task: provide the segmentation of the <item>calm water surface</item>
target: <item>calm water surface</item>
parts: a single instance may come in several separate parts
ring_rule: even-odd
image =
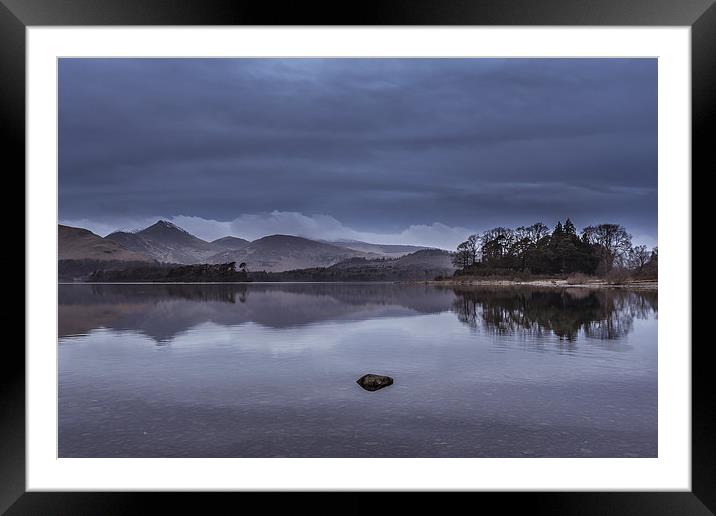
[[[657,456],[657,293],[616,290],[489,288],[456,289],[388,284],[302,284],[186,285],[59,285],[59,456],[66,457],[651,457]],[[365,373],[390,374],[396,384],[375,392],[364,391],[355,381]]]

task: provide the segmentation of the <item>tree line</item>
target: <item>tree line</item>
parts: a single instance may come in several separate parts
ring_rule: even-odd
[[[496,227],[479,234],[474,234],[458,245],[453,257],[453,263],[458,269],[457,274],[468,274],[487,275],[509,272],[517,272],[541,275],[556,275],[576,273],[604,276],[617,271],[627,271],[632,274],[644,277],[656,277],[658,264],[658,248],[649,249],[643,245],[633,245],[631,236],[623,226],[616,224],[602,224],[584,227],[580,234],[568,217],[563,225],[560,220],[552,230],[541,222],[516,228]]]
[[[206,264],[182,265],[163,263],[126,268],[121,270],[99,269],[91,273],[86,281],[91,282],[134,282],[138,281],[159,282],[245,282],[250,281],[243,262],[237,271],[235,262],[229,262],[220,264]]]

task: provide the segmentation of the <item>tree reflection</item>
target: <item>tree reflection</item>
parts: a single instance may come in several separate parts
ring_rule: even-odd
[[[575,288],[557,289],[507,288],[453,288],[456,296],[452,307],[460,321],[472,328],[478,328],[496,335],[525,335],[537,337],[553,334],[563,341],[575,342],[582,331],[586,337],[604,340],[619,339],[633,330],[634,319],[643,319],[654,316],[657,311],[657,292],[638,292],[613,289],[594,290]]]
[[[91,297],[84,296],[80,299],[91,299],[94,304],[105,300],[111,303],[116,303],[119,299],[132,300],[140,299],[145,300],[157,299],[161,300],[170,299],[181,299],[193,301],[208,301],[235,304],[237,300],[242,303],[246,302],[248,291],[247,285],[243,284],[185,284],[155,283],[150,285],[144,284],[134,284],[120,285],[120,289],[116,284],[86,284],[91,290]],[[66,303],[68,295],[60,299],[61,304]],[[74,289],[64,289],[69,293]],[[61,292],[61,296],[65,293]]]

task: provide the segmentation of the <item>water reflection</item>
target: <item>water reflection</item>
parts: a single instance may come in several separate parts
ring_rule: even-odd
[[[410,287],[388,284],[271,284],[235,285],[227,284],[181,285],[149,284],[97,285],[59,285],[59,336],[82,335],[98,328],[139,331],[159,342],[167,341],[195,326],[208,322],[224,326],[233,326],[253,322],[272,329],[288,329],[328,321],[365,320],[380,317],[406,316],[441,312],[449,309],[453,294],[423,287]]]
[[[59,285],[58,413],[58,452],[61,457],[652,457],[657,455],[657,293],[573,289],[437,288],[426,285],[371,284],[131,285]],[[391,387],[367,393],[355,380],[370,372],[396,379]]]
[[[452,311],[464,325],[489,334],[534,337],[536,341],[551,334],[568,343],[576,341],[580,334],[593,339],[616,340],[632,331],[634,320],[654,317],[657,311],[657,293],[620,290],[505,288],[436,288],[422,285],[372,284],[297,284],[233,284],[193,285],[187,284],[59,285],[59,337],[86,334],[97,328],[139,331],[159,343],[166,342],[196,326],[209,322],[225,326],[234,326],[251,322],[275,329],[287,329],[328,321],[365,320],[383,317],[406,317]]]
[[[540,338],[552,333],[561,340],[574,343],[582,332],[586,337],[605,340],[619,339],[632,331],[634,319],[647,319],[657,312],[657,292],[640,292],[612,289],[594,290],[578,288],[556,289],[500,288],[454,289],[455,299],[452,306],[460,321],[474,329],[480,328],[495,335],[526,335]]]

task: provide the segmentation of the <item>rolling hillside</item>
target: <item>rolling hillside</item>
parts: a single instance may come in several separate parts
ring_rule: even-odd
[[[289,235],[272,235],[254,241],[240,250],[226,251],[214,255],[209,258],[209,263],[221,263],[234,261],[238,264],[245,263],[250,271],[259,271],[276,272],[315,267],[327,267],[350,258],[359,257],[376,257],[376,255]]]
[[[117,242],[103,238],[85,229],[62,225],[58,225],[58,260],[89,260],[112,261],[132,261],[149,262],[153,261],[150,256],[139,251],[129,249]]]

